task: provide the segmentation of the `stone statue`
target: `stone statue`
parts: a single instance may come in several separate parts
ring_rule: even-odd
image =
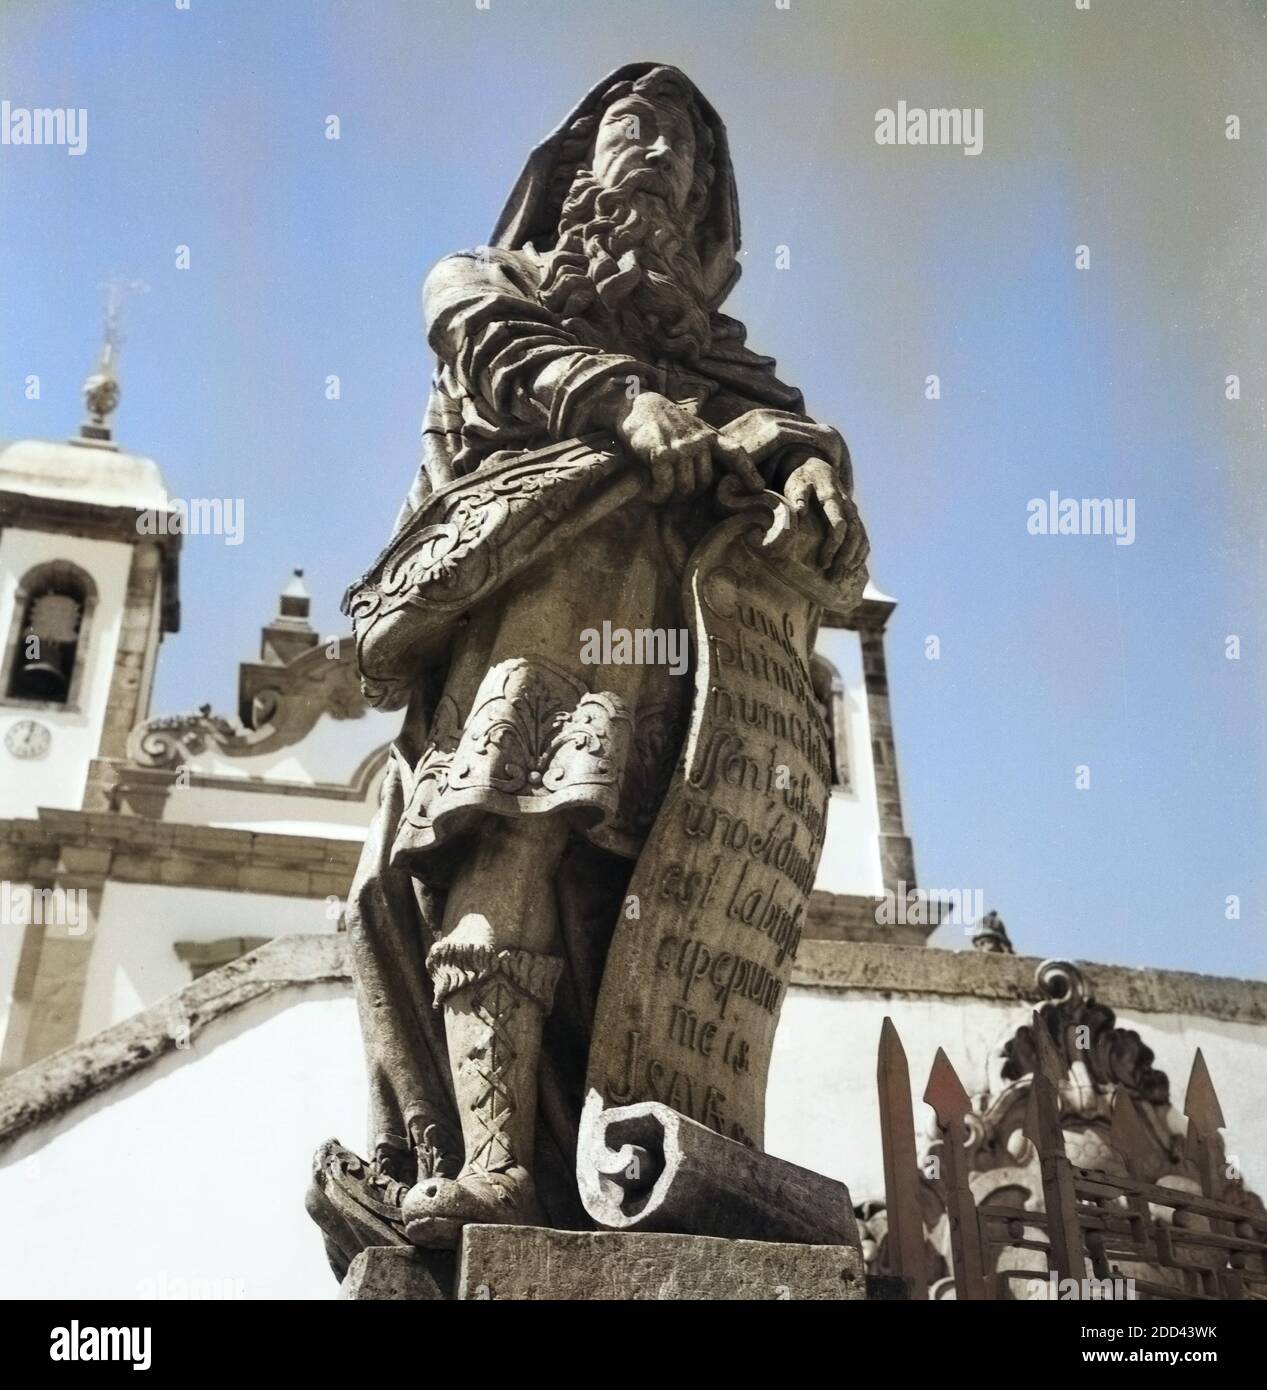
[[[738,277],[739,214],[725,127],[692,82],[671,66],[637,62],[607,76],[532,154],[486,246],[445,257],[425,280],[426,335],[439,363],[423,429],[422,464],[386,552],[348,596],[364,692],[375,704],[407,711],[345,914],[371,1087],[370,1155],[365,1161],[331,1141],[318,1152],[309,1203],[337,1274],[365,1244],[453,1248],[467,1222],[587,1227],[574,1173],[582,1105],[660,1101],[738,1142],[760,1149],[767,1055],[822,844],[830,771],[827,739],[807,665],[820,612],[850,609],[865,585],[866,538],[851,497],[850,458],[838,432],[807,417],[801,396],[719,308]]]

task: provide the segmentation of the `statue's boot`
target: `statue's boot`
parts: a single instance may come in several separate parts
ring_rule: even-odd
[[[407,1239],[418,1246],[455,1247],[465,1224],[541,1224],[543,1220],[531,1172],[535,1134],[538,1063],[544,1019],[550,1007],[561,966],[559,958],[516,949],[505,950],[440,941],[430,952],[427,963],[435,984],[437,1007],[442,1007],[465,1152],[465,1163],[457,1177],[423,1176],[404,1198],[402,1211]]]

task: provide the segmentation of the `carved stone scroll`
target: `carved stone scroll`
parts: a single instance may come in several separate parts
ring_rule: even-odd
[[[592,1093],[582,1120],[577,1159],[578,1187],[587,1211],[598,1225],[614,1231],[658,1231],[824,1245],[860,1246],[849,1192],[845,1184],[738,1144],[654,1101],[605,1110]]]
[[[847,599],[795,551],[785,503],[768,493],[755,506],[717,526],[690,556],[684,576],[684,611],[692,634],[695,684],[691,726],[678,768],[637,865],[608,956],[596,1013],[587,1084],[609,1106],[656,1100],[743,1144],[762,1148],[766,1082],[772,1042],[799,945],[826,827],[831,775],[828,736],[813,695],[809,661],[821,606]]]

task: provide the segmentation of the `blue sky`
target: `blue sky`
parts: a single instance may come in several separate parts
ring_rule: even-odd
[[[78,388],[98,346],[101,283],[114,273],[151,287],[126,305],[120,442],[159,461],[173,495],[245,499],[246,542],[188,537],[183,555],[183,631],[164,645],[154,712],[235,704],[236,676],[293,565],[306,568],[321,629],[339,629],[338,595],[378,552],[412,473],[430,367],[417,308],[421,276],[441,254],[484,240],[529,148],[605,70],[638,57],[679,63],[710,96],[729,124],[743,203],[745,276],[729,307],[851,445],[878,583],[898,599],[887,650],[906,813],[925,885],[984,889],[1023,952],[1262,977],[1267,919],[1263,794],[1267,379],[1263,351],[1267,10],[1240,0],[1121,0],[1077,12],[1072,0],[791,0],[643,0],[637,6],[545,0],[332,3],[273,0],[80,0],[74,4],[10,0],[0,12],[0,95],[16,105],[87,108],[88,153],[0,146],[0,438],[67,436],[78,424]],[[876,146],[875,112],[897,103],[984,109],[984,152]],[[1026,503],[1049,493],[1135,499],[1137,541],[1028,535]],[[1241,400],[1223,398],[1227,374],[1241,376]],[[1227,114],[1240,115],[1242,139],[1224,139]],[[340,117],[341,140],[324,139],[327,115]],[[927,375],[941,378],[941,400],[924,398]],[[1240,661],[1223,656],[1229,633],[1241,638]],[[40,376],[41,399],[24,398],[27,375]],[[1078,244],[1090,246],[1090,269],[1073,268]],[[341,399],[325,399],[327,375],[340,376]]]

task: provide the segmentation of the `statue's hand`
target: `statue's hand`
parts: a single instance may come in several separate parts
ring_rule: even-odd
[[[826,459],[849,481],[850,463],[847,449],[840,433],[832,427],[801,418],[788,412],[767,408],[758,408],[749,411],[724,426],[720,432],[726,438],[741,446],[754,463],[760,464],[772,455],[787,449],[809,449],[821,459]]]
[[[652,502],[662,503],[674,495],[693,496],[712,486],[718,468],[732,472],[753,492],[761,492],[766,484],[741,444],[708,426],[687,409],[658,393],[642,391],[624,408],[614,428],[626,451],[650,469],[653,483],[650,495]]]
[[[825,526],[827,534],[818,547],[817,563],[831,582],[839,582],[858,571],[866,561],[870,546],[855,504],[843,487],[837,468],[825,459],[811,458],[796,467],[785,484],[783,491],[798,526],[812,525],[816,527]]]

